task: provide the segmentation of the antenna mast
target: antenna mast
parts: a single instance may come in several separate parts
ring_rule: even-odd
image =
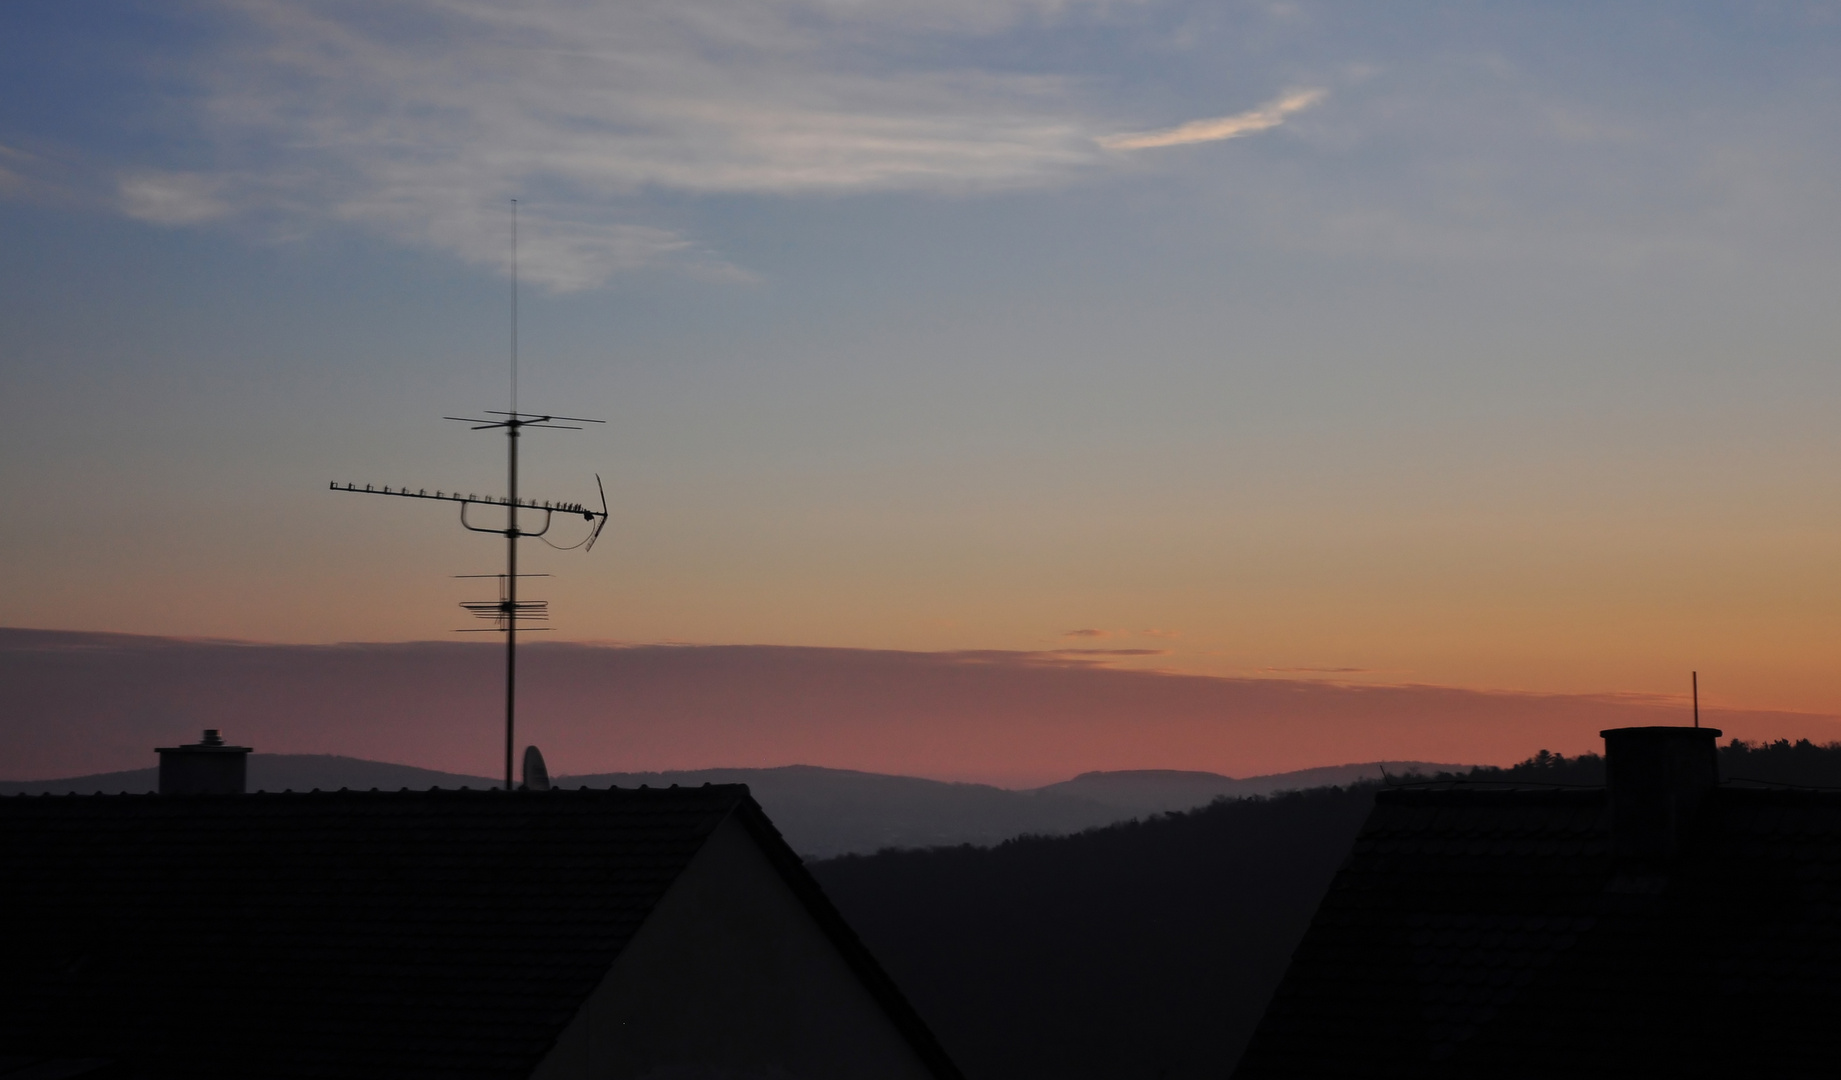
[[[519,609],[517,597],[517,542],[519,537],[517,513],[518,489],[518,441],[519,435],[517,393],[518,329],[518,286],[517,201],[514,197],[511,201],[511,232],[510,387],[509,408],[512,421],[506,427],[509,448],[507,526],[505,532],[507,543],[506,603],[504,625],[506,636],[505,717],[505,746],[504,750],[505,790],[513,790],[514,731],[515,727],[516,641]]]
[[[504,767],[506,791],[514,788],[516,680],[516,645],[519,623],[547,620],[547,601],[518,601],[518,578],[543,575],[518,574],[518,540],[526,538],[544,538],[556,514],[579,515],[593,526],[586,539],[561,550],[592,549],[608,518],[605,490],[596,476],[601,508],[597,511],[578,503],[530,500],[519,497],[519,441],[523,428],[581,430],[578,424],[602,424],[603,420],[519,412],[518,405],[518,289],[517,200],[512,199],[511,272],[510,406],[509,411],[485,410],[485,418],[443,417],[472,424],[474,430],[504,430],[508,439],[508,496],[500,498],[453,492],[399,489],[331,483],[332,490],[458,502],[462,526],[470,531],[499,534],[506,538],[506,572],[501,575],[460,575],[464,577],[497,577],[504,583],[498,603],[473,602],[460,605],[477,617],[497,620],[496,631],[506,634]],[[472,525],[468,517],[469,505],[505,506],[506,520],[503,529]],[[544,515],[541,529],[521,530],[519,510],[541,511]]]

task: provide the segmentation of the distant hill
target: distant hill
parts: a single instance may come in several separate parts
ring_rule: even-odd
[[[718,783],[745,783],[795,850],[809,858],[899,848],[994,844],[1024,834],[1062,835],[1115,822],[1136,813],[1076,795],[1045,791],[1014,791],[981,784],[959,783],[805,766],[760,769],[719,769],[649,773],[622,773],[567,777],[559,782],[571,785],[622,786]]]
[[[1156,770],[1090,773],[1039,789],[1018,791],[989,786],[807,766],[594,774],[557,777],[558,785],[596,787],[720,783],[746,783],[797,852],[816,858],[897,848],[988,846],[1022,835],[1065,835],[1126,820],[1203,806],[1216,799],[1351,782],[1418,769],[1426,773],[1466,767],[1390,761],[1330,767],[1241,780],[1206,772]],[[250,790],[489,788],[499,785],[494,779],[332,755],[256,754],[249,761]],[[0,794],[150,792],[157,788],[157,769],[151,768],[49,781],[0,782]]]

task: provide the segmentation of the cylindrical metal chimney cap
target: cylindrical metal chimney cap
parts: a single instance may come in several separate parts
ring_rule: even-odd
[[[174,752],[246,754],[252,752],[252,748],[229,745],[222,738],[219,729],[204,729],[200,742],[189,744],[185,744],[175,747],[157,747],[155,752],[163,754]]]

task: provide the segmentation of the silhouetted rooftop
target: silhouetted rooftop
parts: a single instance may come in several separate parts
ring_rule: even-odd
[[[136,1075],[491,1077],[528,1075],[668,888],[724,817],[740,818],[866,984],[917,1046],[938,1054],[934,1042],[740,784],[654,790],[353,792],[231,796],[23,796],[0,800],[0,939],[7,958],[0,1010],[1,1067],[37,1055],[134,1063]]]
[[[1841,854],[1841,792],[1742,789],[1729,785],[1713,790],[1687,828],[1685,849],[1675,859],[1638,862],[1613,856],[1606,790],[1401,789],[1384,792],[1319,910],[1235,1075],[1247,1079],[1296,1076],[1833,1075],[1841,1053]]]

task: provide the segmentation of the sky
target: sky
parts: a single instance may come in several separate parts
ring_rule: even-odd
[[[329,481],[488,491],[503,486],[503,441],[441,418],[507,406],[512,199],[518,200],[520,406],[609,421],[525,438],[525,492],[584,502],[604,480],[612,519],[592,553],[525,546],[559,641],[1014,654],[1186,677],[1561,695],[1684,695],[1694,669],[1710,707],[1841,715],[1841,328],[1841,5],[1829,3],[1235,3],[1222,0],[635,0],[631,2],[10,1],[0,23],[0,626],[307,644],[449,640],[502,554],[441,507],[329,492]]]

